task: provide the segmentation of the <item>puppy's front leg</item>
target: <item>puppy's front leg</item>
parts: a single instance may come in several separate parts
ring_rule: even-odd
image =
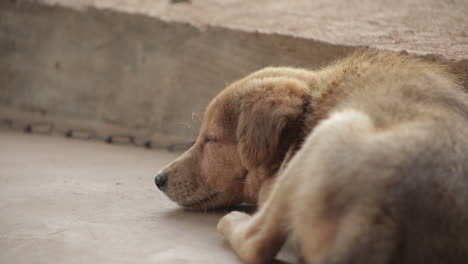
[[[270,263],[274,258],[285,241],[287,234],[287,213],[289,200],[290,186],[294,183],[284,180],[285,175],[279,175],[277,181],[274,185],[267,199],[262,205],[258,212],[251,216],[247,214],[239,212],[232,212],[223,217],[218,224],[217,228],[226,238],[235,252],[244,263],[255,264]]]
[[[226,238],[235,252],[243,262],[250,264],[255,264],[270,263],[278,252],[284,242],[284,237],[283,230],[280,230],[280,225],[274,224],[258,213],[253,216],[240,212],[232,212],[222,218],[218,224],[217,228]]]
[[[245,213],[239,212],[231,212],[225,216],[221,219],[217,226],[218,231],[222,233],[228,241],[233,249],[239,257],[243,262],[255,264],[264,262],[259,258],[255,248],[256,241],[251,236],[249,239],[249,234],[253,234],[248,230],[254,228],[255,223],[253,223],[251,216]]]

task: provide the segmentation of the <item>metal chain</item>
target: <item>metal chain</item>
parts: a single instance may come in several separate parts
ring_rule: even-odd
[[[16,130],[31,134],[41,134],[45,135],[60,134],[67,138],[70,138],[84,140],[93,140],[102,141],[111,144],[126,144],[149,149],[164,149],[170,152],[185,150],[191,147],[194,143],[194,141],[175,144],[162,144],[148,139],[140,138],[130,134],[118,134],[100,135],[91,129],[68,129],[64,131],[61,131],[56,128],[52,122],[39,122],[23,123],[3,118],[5,119],[0,119],[0,126],[8,128],[12,130]]]

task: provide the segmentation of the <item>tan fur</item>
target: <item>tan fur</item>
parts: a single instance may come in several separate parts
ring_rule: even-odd
[[[166,194],[181,205],[194,209],[222,207],[242,203],[261,203],[260,209],[252,216],[235,211],[222,218],[218,226],[240,258],[246,263],[270,263],[289,234],[293,236],[306,263],[405,263],[410,264],[465,263],[468,255],[468,98],[454,79],[440,66],[390,53],[370,52],[356,54],[318,71],[310,71],[285,67],[264,69],[232,84],[219,94],[207,108],[200,134],[195,145],[164,170],[169,176]]]

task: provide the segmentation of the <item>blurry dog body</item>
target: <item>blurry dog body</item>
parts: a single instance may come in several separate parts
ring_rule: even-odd
[[[222,218],[218,226],[240,258],[247,263],[269,263],[281,247],[287,235],[292,234],[306,263],[396,263],[406,264],[465,263],[468,258],[468,98],[459,85],[440,66],[393,54],[373,52],[355,55],[318,71],[309,71],[291,68],[266,68],[232,84],[217,96],[207,109],[199,138],[192,148],[161,172],[167,179],[163,189],[169,197],[184,206],[196,209],[218,207],[245,202],[261,204],[259,211],[252,216],[238,212],[231,213]]]

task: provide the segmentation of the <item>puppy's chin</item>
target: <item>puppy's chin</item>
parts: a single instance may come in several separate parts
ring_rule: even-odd
[[[220,199],[219,198],[219,192],[214,192],[212,193],[207,195],[201,196],[200,197],[195,199],[191,199],[187,201],[182,202],[178,203],[183,207],[188,209],[192,209],[196,210],[197,208],[204,209],[202,208],[208,209],[212,209],[216,204],[216,200]]]
[[[171,200],[175,202],[180,206],[188,210],[207,210],[216,209],[224,206],[225,202],[222,198],[219,192],[214,192],[207,194],[199,194],[186,197],[185,195],[174,195],[166,194]]]
[[[199,203],[201,204],[197,204],[189,206],[184,206],[180,204],[179,204],[184,210],[198,212],[212,211],[222,209],[226,208],[224,207],[226,206],[218,205],[203,204]]]
[[[176,201],[180,206],[187,210],[194,211],[219,210],[224,210],[241,207],[245,204],[234,196],[227,195],[227,193],[215,192],[211,194],[204,197],[206,198],[201,199],[179,202]]]

